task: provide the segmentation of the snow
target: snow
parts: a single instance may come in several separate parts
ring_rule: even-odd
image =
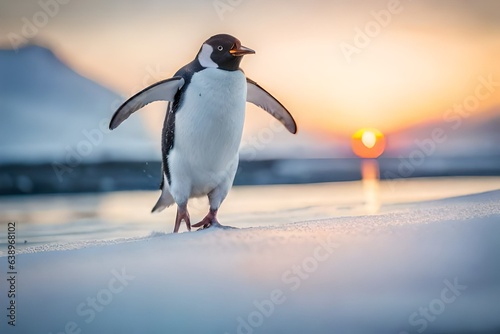
[[[473,195],[395,206],[385,213],[299,222],[276,226],[265,226],[235,229],[216,229],[176,234],[153,232],[148,236],[109,241],[90,241],[29,248],[17,256],[17,320],[15,328],[8,326],[4,316],[0,326],[2,333],[327,333],[466,333],[497,332],[500,328],[500,270],[498,259],[500,255],[500,190]],[[0,284],[1,309],[6,310],[6,284]],[[7,267],[5,255],[0,260],[2,270]]]

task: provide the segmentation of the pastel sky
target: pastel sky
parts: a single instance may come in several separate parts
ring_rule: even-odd
[[[332,136],[348,136],[361,127],[374,127],[386,132],[398,130],[418,123],[441,118],[448,109],[474,93],[480,76],[500,82],[500,0],[454,1],[413,0],[369,1],[356,0],[314,1],[213,0],[203,1],[134,1],[62,0],[56,9],[55,0],[25,0],[0,2],[0,45],[10,47],[13,34],[22,35],[26,21],[43,20],[41,3],[46,3],[53,15],[40,28],[33,40],[52,47],[59,56],[79,72],[127,96],[156,81],[170,76],[181,66],[193,59],[202,42],[213,34],[224,32],[238,37],[243,44],[258,52],[243,59],[242,66],[248,76],[273,93],[294,114],[301,129]],[[474,112],[481,113],[500,105],[500,89],[496,89]],[[250,129],[270,120],[261,113],[251,112],[249,116]],[[153,124],[161,124],[162,113],[148,112],[143,114]],[[368,37],[363,38],[358,31],[363,31]]]

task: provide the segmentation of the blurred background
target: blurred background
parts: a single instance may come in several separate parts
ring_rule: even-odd
[[[54,192],[103,191],[121,189],[156,189],[160,179],[160,136],[166,104],[157,103],[138,113],[112,134],[107,129],[109,118],[124,99],[150,84],[173,75],[176,70],[193,59],[203,41],[216,33],[230,33],[258,52],[243,59],[242,66],[248,76],[273,93],[293,114],[299,126],[299,135],[292,136],[281,128],[263,111],[249,104],[241,155],[243,162],[236,184],[296,183],[360,179],[360,165],[352,148],[353,134],[360,129],[375,129],[382,133],[385,151],[378,152],[382,178],[400,178],[435,175],[498,175],[500,171],[500,4],[496,0],[467,1],[275,1],[271,3],[257,0],[171,1],[142,1],[138,2],[63,0],[28,1],[0,2],[0,194]]]
[[[160,184],[160,136],[167,103],[155,103],[138,112],[112,133],[107,128],[111,115],[126,98],[152,83],[172,76],[176,70],[194,58],[204,40],[217,33],[232,34],[257,53],[243,58],[242,67],[247,75],[267,89],[289,109],[298,123],[299,131],[295,136],[289,134],[266,113],[252,105],[247,105],[247,117],[241,149],[241,161],[235,185],[295,184],[360,180],[364,177],[387,180],[442,176],[500,176],[500,4],[497,0],[460,1],[402,0],[378,1],[277,1],[245,0],[167,1],[25,0],[0,2],[0,193],[3,197],[4,219],[18,219],[27,206],[24,200],[10,195],[61,193],[90,193],[120,190],[155,190]],[[15,214],[7,209],[22,201]],[[63,203],[74,203],[70,196],[62,197]],[[148,194],[152,205],[157,192]]]

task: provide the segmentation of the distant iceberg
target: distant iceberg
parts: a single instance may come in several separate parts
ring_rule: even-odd
[[[0,139],[0,165],[16,163],[57,163],[69,165],[109,161],[131,161],[160,160],[160,153],[140,117],[135,117],[134,122],[127,122],[110,136],[108,128],[109,118],[124,99],[116,93],[75,72],[54,55],[51,50],[37,45],[29,45],[17,50],[0,49]]]

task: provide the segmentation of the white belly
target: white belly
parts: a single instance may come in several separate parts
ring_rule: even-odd
[[[184,94],[181,108],[176,112],[175,125],[174,146],[169,155],[169,166],[171,171],[172,185],[172,191],[185,189],[189,185],[189,197],[205,195],[219,184],[229,178],[233,179],[238,159],[238,151],[241,139],[245,114],[246,92],[247,92],[245,75],[240,71],[229,71],[209,68],[193,75],[190,83]]]

